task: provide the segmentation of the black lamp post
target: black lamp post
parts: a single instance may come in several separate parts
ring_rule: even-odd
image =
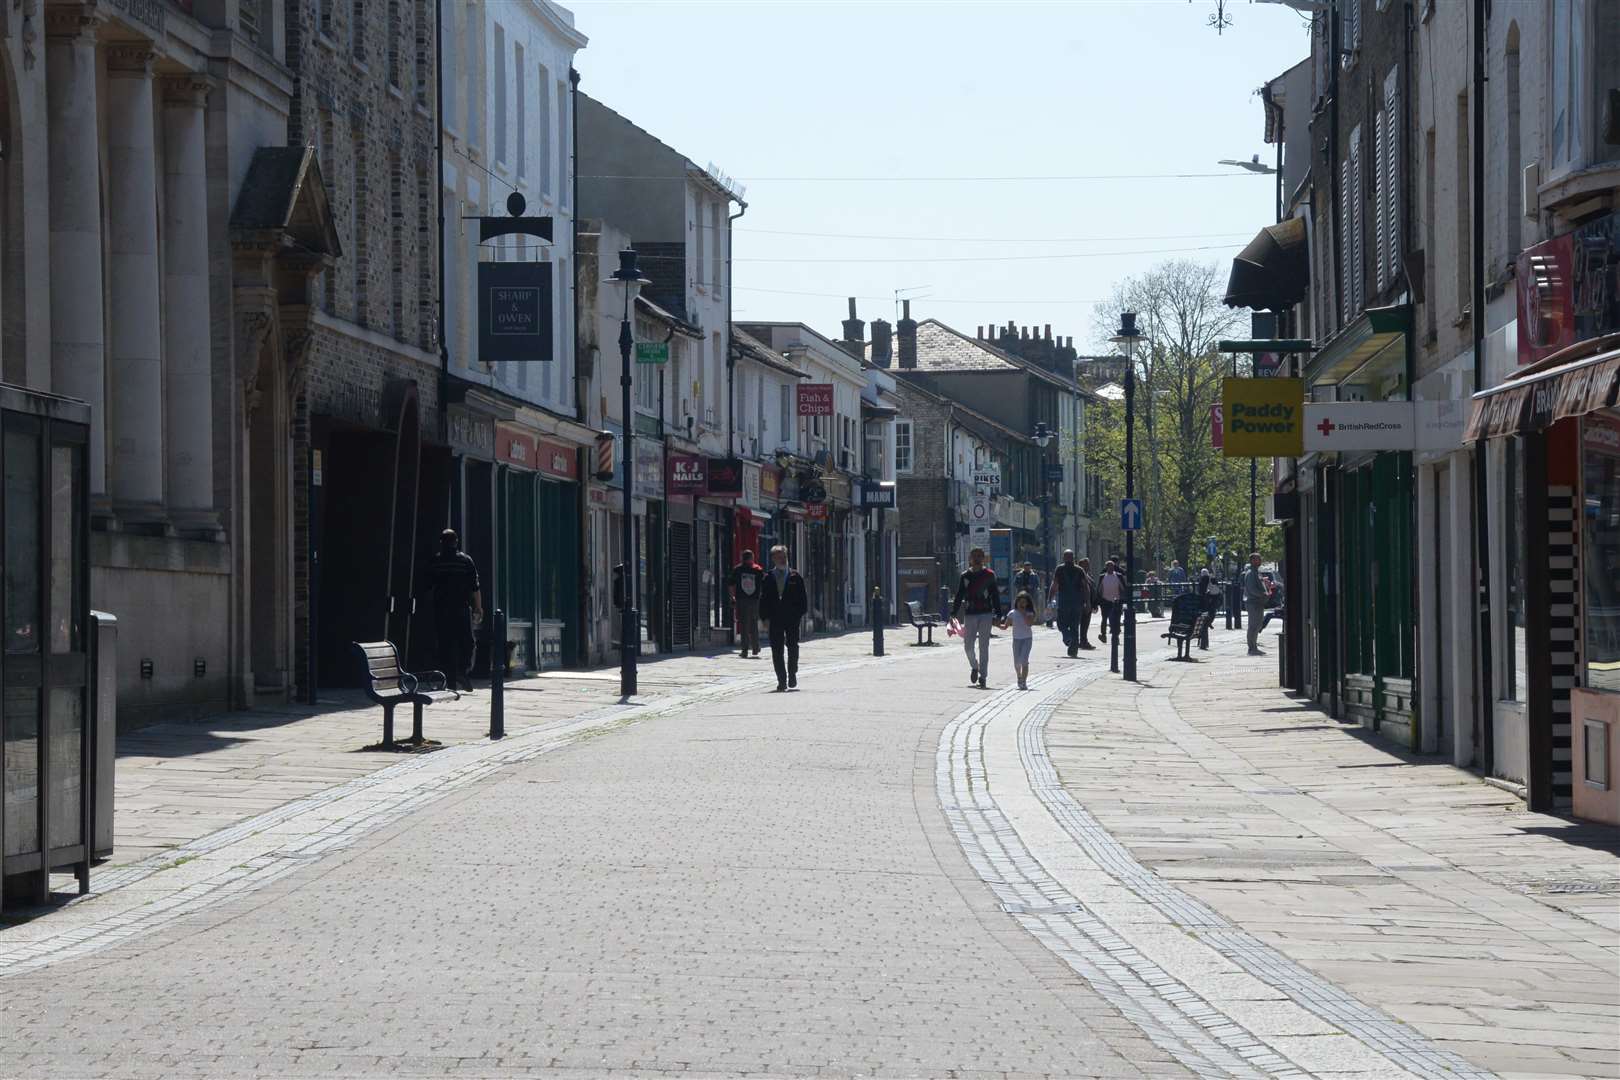
[[[1119,332],[1110,340],[1125,346],[1126,358],[1124,385],[1126,436],[1125,459],[1125,496],[1127,500],[1134,498],[1134,397],[1135,393],[1134,352],[1141,337],[1136,326],[1136,312],[1121,312]],[[1123,669],[1122,676],[1125,681],[1136,681],[1136,642],[1134,596],[1134,530],[1126,530],[1125,535],[1126,563],[1124,600],[1125,604],[1123,638]]]
[[[1032,438],[1041,451],[1040,458],[1040,502],[1042,518],[1042,534],[1044,569],[1049,581],[1054,568],[1052,544],[1051,499],[1050,483],[1047,474],[1047,457],[1044,450],[1052,442],[1055,433],[1043,422],[1037,422]]]
[[[625,589],[621,633],[621,697],[629,698],[637,694],[637,662],[639,651],[639,616],[637,605],[639,591],[633,510],[634,466],[634,418],[632,402],[632,303],[640,288],[650,282],[641,275],[637,263],[637,253],[632,247],[619,252],[619,266],[605,283],[622,289],[623,299],[619,344],[622,366],[621,380],[623,431],[622,463],[623,475],[623,499],[622,546],[625,563]]]

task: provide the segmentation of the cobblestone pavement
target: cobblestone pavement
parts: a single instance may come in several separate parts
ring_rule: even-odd
[[[871,659],[864,634],[807,644],[802,691],[780,696],[752,661],[681,659],[649,681],[649,700],[622,705],[591,678],[548,681],[498,744],[479,737],[483,699],[429,727],[449,748],[400,760],[352,751],[375,735],[375,712],[304,717],[225,733],[200,763],[220,763],[241,806],[210,808],[205,769],[139,784],[148,844],[133,863],[97,873],[98,895],[0,931],[0,1076],[600,1076],[604,1075],[1175,1076],[1615,1075],[1619,1035],[1614,894],[1553,888],[1620,878],[1604,845],[1445,765],[1415,765],[1294,704],[1273,687],[1275,662],[1237,657],[1225,643],[1193,665],[1171,663],[1145,627],[1141,687],[1121,685],[1100,651],[1069,662],[1051,634],[1038,638],[1034,692],[970,690],[959,649],[913,650],[891,634],[889,658]],[[152,770],[192,762],[155,739]],[[997,640],[991,685],[1007,676],[1008,642]]]

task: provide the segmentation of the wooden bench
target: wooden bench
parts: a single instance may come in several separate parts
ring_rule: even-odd
[[[351,643],[362,669],[363,688],[368,698],[384,708],[384,718],[382,748],[391,750],[394,745],[394,709],[399,703],[410,702],[413,706],[413,732],[409,742],[416,745],[424,743],[422,707],[446,700],[459,700],[460,694],[448,688],[446,675],[437,671],[410,673],[403,671],[396,647],[389,641]]]
[[[938,617],[932,614],[923,614],[921,601],[909,601],[905,604],[907,615],[907,621],[917,629],[918,638],[914,644],[918,646],[939,644],[932,640],[932,630],[941,624]],[[927,640],[923,640],[926,632]]]
[[[1200,641],[1201,648],[1208,648],[1208,630],[1213,614],[1205,610],[1202,598],[1188,592],[1176,597],[1172,604],[1169,628],[1160,636],[1170,641],[1176,650],[1176,659],[1189,660],[1191,644],[1195,639]]]

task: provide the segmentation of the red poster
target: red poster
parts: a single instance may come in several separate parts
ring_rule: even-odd
[[[816,503],[814,504],[809,504],[805,507],[806,517],[810,520],[825,521],[828,517],[828,506],[824,503]]]
[[[800,383],[797,388],[797,415],[803,417],[834,416],[834,384]]]

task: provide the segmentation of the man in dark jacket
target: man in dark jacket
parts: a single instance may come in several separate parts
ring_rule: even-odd
[[[796,675],[798,664],[800,622],[809,608],[805,581],[798,571],[789,567],[786,546],[778,545],[771,549],[772,568],[765,574],[760,604],[760,614],[768,624],[770,648],[778,680],[777,693],[796,687]]]
[[[1086,639],[1092,602],[1092,583],[1086,568],[1086,559],[1076,563],[1074,550],[1064,550],[1062,562],[1053,573],[1048,600],[1056,602],[1058,625],[1069,656],[1075,656],[1078,650],[1095,648]]]
[[[759,634],[760,600],[765,570],[755,562],[753,550],[743,550],[738,564],[731,570],[729,582],[735,608],[742,658],[748,658],[751,649],[754,658],[760,653]]]
[[[451,687],[471,691],[470,671],[474,654],[473,619],[483,617],[480,582],[476,566],[470,556],[460,550],[458,534],[452,529],[442,531],[439,553],[427,564],[426,577],[433,594],[435,632],[441,668]]]
[[[986,686],[989,644],[993,625],[1003,620],[1005,612],[994,572],[985,566],[986,555],[982,548],[974,547],[969,554],[970,568],[961,575],[951,611],[952,619],[961,614],[961,631],[965,651],[970,664],[970,685]]]

